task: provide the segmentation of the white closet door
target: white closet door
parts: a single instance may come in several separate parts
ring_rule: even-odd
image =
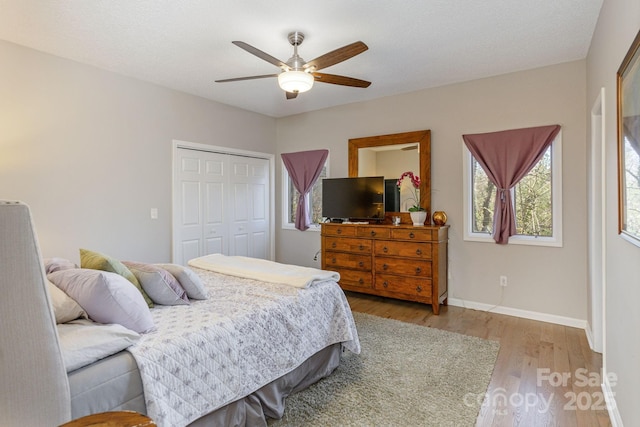
[[[269,161],[264,159],[178,148],[176,154],[174,177],[174,214],[173,261],[186,266],[189,259],[213,253],[248,256],[268,259],[270,244],[270,182]]]
[[[202,178],[203,222],[203,246],[201,255],[216,253],[228,254],[228,233],[226,221],[227,191],[227,155],[216,153],[204,153],[202,158],[204,169]]]
[[[268,160],[248,157],[230,156],[230,220],[231,224],[230,233],[230,255],[237,255],[268,259],[268,251],[270,238],[269,233],[269,167]]]

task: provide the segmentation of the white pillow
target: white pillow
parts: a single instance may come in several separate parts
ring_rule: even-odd
[[[82,308],[86,311],[90,319],[103,324],[116,323],[140,333],[148,332],[155,326],[147,304],[138,289],[129,281],[119,274],[91,269],[71,269],[51,273],[48,277],[54,284],[79,303]]]
[[[86,319],[88,315],[78,303],[70,297],[63,291],[51,282],[52,281],[47,280],[49,294],[52,304],[55,317],[58,324],[65,323],[82,317]]]
[[[185,290],[189,298],[201,300],[208,298],[206,290],[199,276],[191,269],[178,264],[154,264],[166,270],[174,276]]]
[[[154,302],[161,305],[189,305],[189,300],[187,294],[178,281],[173,275],[166,270],[158,266],[149,264],[124,261],[123,263],[136,277],[145,291]]]
[[[69,323],[58,325],[58,335],[66,371],[70,372],[90,364],[96,361],[126,349],[140,338],[139,334],[120,325],[116,324],[105,325],[85,320],[77,320]]]

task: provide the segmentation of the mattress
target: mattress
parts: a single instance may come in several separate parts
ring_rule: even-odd
[[[122,351],[74,371],[68,374],[70,388],[72,415],[73,419],[95,413],[118,410],[131,410],[146,414],[142,382],[136,361],[128,351]]]

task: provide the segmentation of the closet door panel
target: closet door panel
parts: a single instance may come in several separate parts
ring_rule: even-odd
[[[271,241],[270,229],[271,201],[270,163],[269,159],[178,148],[176,152],[176,169],[174,173],[174,188],[178,193],[173,201],[179,206],[174,206],[174,261],[185,265],[189,259],[212,253],[247,256],[268,259],[270,255]]]

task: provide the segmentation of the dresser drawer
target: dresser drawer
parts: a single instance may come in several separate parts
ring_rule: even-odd
[[[380,273],[401,275],[405,275],[431,278],[432,274],[432,265],[431,261],[421,260],[415,260],[391,258],[380,257],[376,257],[374,263],[376,274]]]
[[[371,271],[371,255],[362,255],[329,251],[326,251],[324,262],[325,267],[323,268],[330,270],[344,268],[361,270],[366,271]]]
[[[374,226],[370,227],[362,226],[358,226],[356,233],[358,237],[381,238],[389,238],[390,234],[390,229],[383,227],[376,227]]]
[[[407,257],[421,259],[432,259],[432,244],[425,242],[388,241],[374,241],[374,252],[376,256],[392,256]]]
[[[391,230],[391,238],[394,239],[408,240],[423,241],[429,241],[434,240],[433,235],[433,229],[415,228],[400,228]],[[435,231],[435,240],[437,240],[437,231]]]
[[[385,292],[399,293],[413,297],[418,297],[422,300],[426,300],[431,301],[432,297],[432,283],[430,279],[424,279],[398,276],[382,274],[376,274],[374,285],[375,289]]]
[[[354,237],[356,234],[356,227],[347,225],[329,224],[323,224],[322,231],[324,235],[344,236],[349,237]]]
[[[338,272],[340,275],[340,279],[339,284],[342,286],[352,288],[372,288],[372,274],[371,272],[356,270],[339,269]]]
[[[359,253],[371,253],[372,243],[371,239],[362,239],[326,236],[323,237],[326,251],[327,250],[341,251]]]

